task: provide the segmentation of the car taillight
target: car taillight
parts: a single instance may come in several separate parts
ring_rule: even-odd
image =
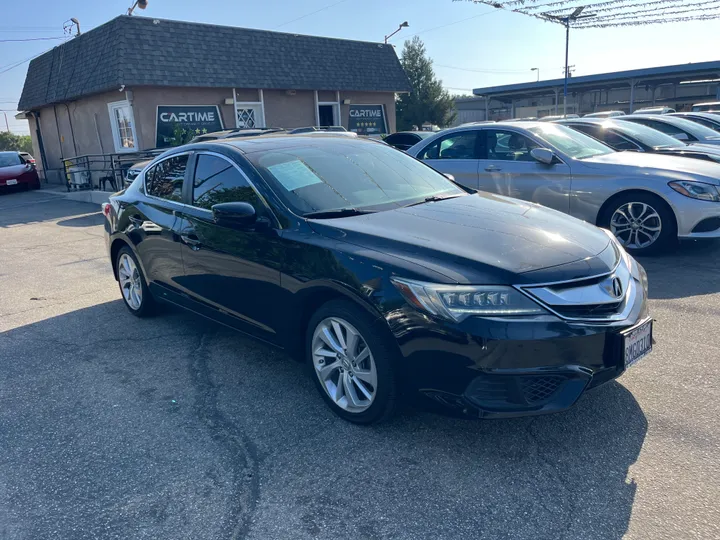
[[[111,204],[106,202],[101,204],[102,210],[105,217],[108,217],[110,213],[111,209]]]

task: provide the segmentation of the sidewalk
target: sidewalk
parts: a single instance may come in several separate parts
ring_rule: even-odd
[[[43,184],[41,190],[43,192],[50,193],[62,196],[67,199],[82,202],[100,204],[104,202],[108,202],[110,196],[113,192],[98,191],[96,190],[72,191],[68,192],[66,186],[55,184]]]

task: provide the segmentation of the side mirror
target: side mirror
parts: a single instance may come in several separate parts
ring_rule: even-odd
[[[444,176],[451,181],[454,182],[456,181],[454,176],[451,174],[447,173],[443,173]]]
[[[258,218],[254,208],[251,204],[244,202],[230,202],[228,203],[219,203],[212,206],[213,218],[217,224],[232,227],[247,227],[254,224]]]
[[[555,156],[552,150],[545,148],[535,148],[530,151],[530,155],[537,161],[544,164],[549,165],[553,164]]]
[[[673,135],[674,138],[681,141],[688,141],[690,140],[689,136],[685,133],[680,132]]]

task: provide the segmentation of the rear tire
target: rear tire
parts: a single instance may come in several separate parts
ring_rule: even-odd
[[[145,277],[135,255],[129,247],[125,246],[118,251],[115,263],[121,295],[126,306],[131,313],[138,317],[146,317],[152,315],[156,309],[156,303],[147,285]]]
[[[627,251],[635,255],[646,255],[664,252],[674,248],[677,244],[677,225],[673,211],[663,199],[651,193],[629,193],[620,195],[604,210],[598,221],[598,225],[611,231]]]
[[[397,350],[389,333],[378,328],[367,312],[347,300],[334,300],[322,305],[311,318],[307,328],[306,343],[307,362],[313,380],[322,397],[335,414],[348,421],[359,424],[370,424],[382,422],[392,416],[396,408],[397,390],[394,368],[396,363]]]

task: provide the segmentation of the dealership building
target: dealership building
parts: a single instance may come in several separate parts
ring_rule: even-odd
[[[64,160],[75,156],[121,154],[174,146],[191,135],[231,128],[328,126],[339,125],[367,136],[395,131],[395,95],[411,89],[392,45],[132,16],[120,16],[51,50],[31,61],[18,108],[20,118],[28,118],[38,164],[50,182],[64,182]]]
[[[720,61],[665,66],[583,76],[571,77],[568,81],[567,114],[585,114],[598,111],[617,110],[629,113],[643,107],[654,106],[666,106],[679,110],[690,110],[692,104],[706,101],[720,101]],[[456,99],[456,124],[476,121],[545,116],[564,114],[564,78],[473,89],[474,97]]]

